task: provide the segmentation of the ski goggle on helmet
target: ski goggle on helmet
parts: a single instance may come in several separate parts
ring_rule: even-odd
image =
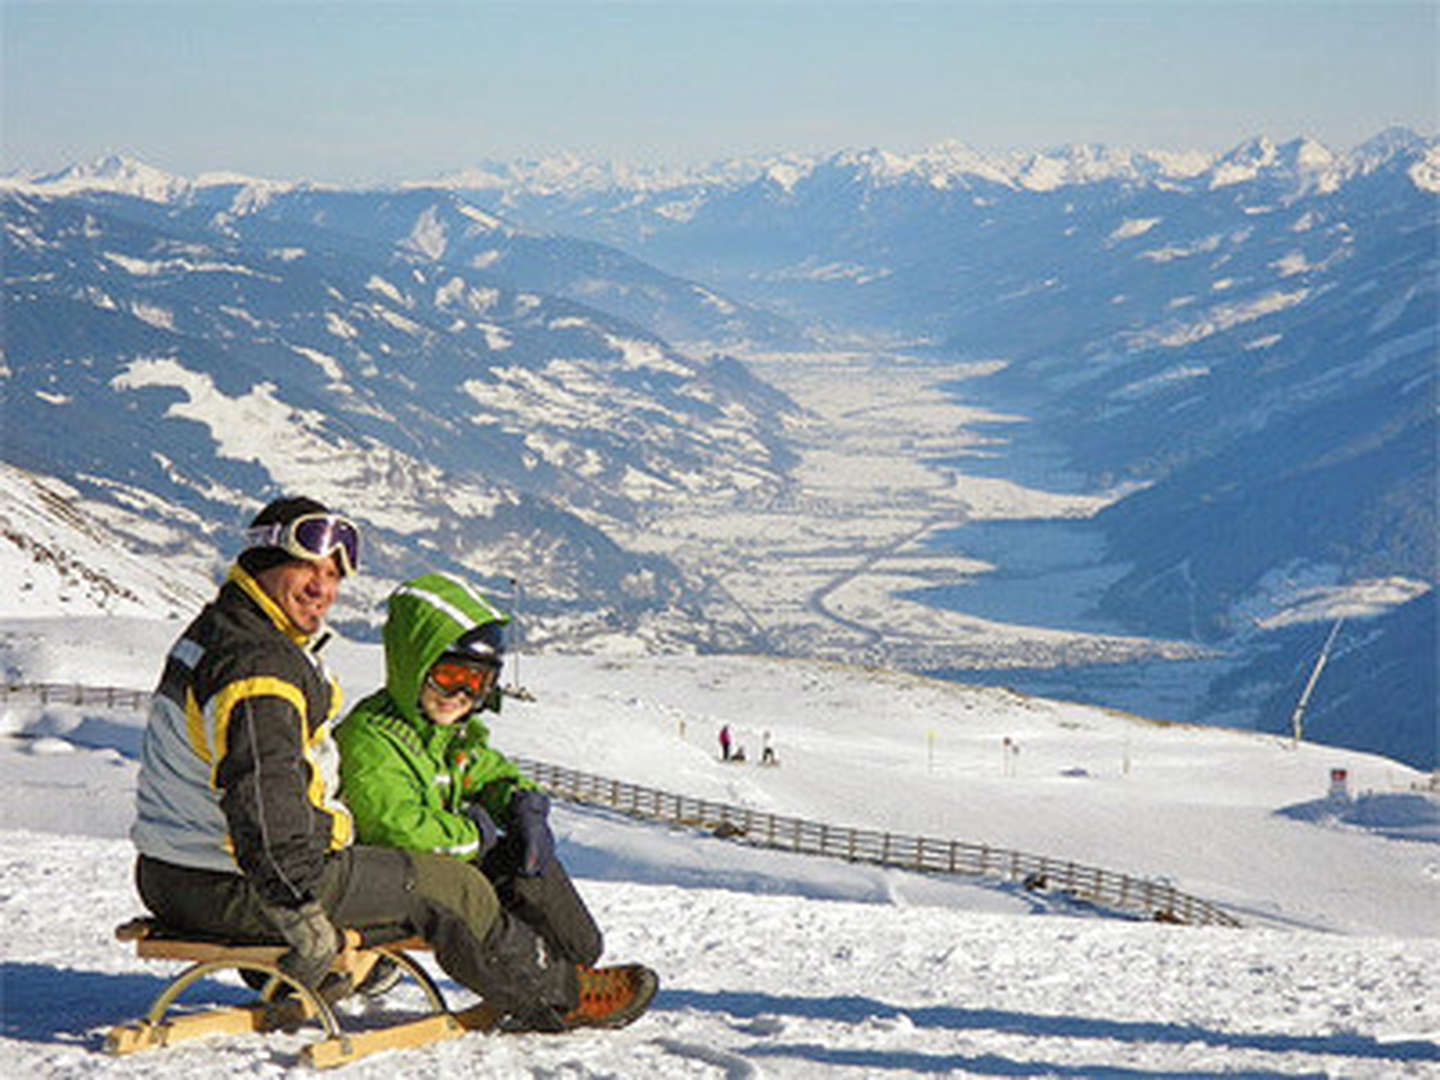
[[[499,666],[487,663],[476,664],[453,658],[443,657],[431,667],[426,676],[426,684],[444,697],[449,698],[463,693],[477,702],[485,697],[495,685],[499,675]]]
[[[270,547],[279,548],[295,558],[316,562],[338,553],[343,573],[348,577],[358,569],[360,542],[358,527],[349,519],[333,513],[313,513],[300,516],[288,522],[253,526],[246,529],[246,541],[253,547]]]
[[[425,683],[446,698],[465,693],[477,702],[482,701],[498,683],[505,652],[502,622],[492,621],[472,628],[452,643],[427,672]]]

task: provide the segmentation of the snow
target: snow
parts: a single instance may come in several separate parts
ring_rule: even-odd
[[[225,262],[197,261],[182,257],[163,259],[141,259],[114,252],[102,252],[101,257],[135,276],[177,275],[191,273],[222,273],[261,277],[274,281],[280,280],[270,275],[262,275],[249,267]]]
[[[348,340],[358,337],[359,333],[354,326],[340,316],[332,312],[325,312],[326,331],[337,337]]]
[[[1142,219],[1125,219],[1120,226],[1114,229],[1108,238],[1112,241],[1121,240],[1143,235],[1149,231],[1163,219],[1157,218],[1144,218]]]
[[[134,301],[130,306],[131,313],[138,319],[158,329],[175,331],[174,313],[167,308],[138,301]]]
[[[674,359],[657,342],[632,339],[609,333],[600,335],[607,346],[620,354],[623,367],[639,370],[647,370],[689,378],[694,375],[694,370]]]
[[[418,217],[410,235],[401,246],[408,247],[432,260],[439,260],[443,255],[448,245],[447,227],[441,220],[435,207],[429,207]]]
[[[1234,606],[1233,615],[1265,630],[1308,623],[1327,623],[1346,618],[1364,618],[1397,607],[1422,595],[1432,587],[1428,582],[1396,576],[1342,583],[1336,566],[1295,563],[1265,575],[1250,594]]]
[[[1432,192],[1440,192],[1440,146],[1430,146],[1424,153],[1423,157],[1410,166],[1407,174],[1417,189]]]
[[[366,284],[366,288],[372,291],[377,292],[399,305],[407,308],[413,306],[409,300],[391,283],[378,275],[372,274]]]
[[[1375,756],[1234,731],[1152,723],[1121,713],[872,669],[745,657],[520,655],[505,676],[535,692],[535,702],[510,700],[491,726],[505,751],[648,786],[829,823],[991,843],[1156,878],[1226,906],[1247,925],[1237,930],[1142,922],[1003,883],[935,877],[751,848],[694,831],[631,822],[607,811],[561,804],[554,814],[562,854],[605,931],[609,960],[643,960],[661,973],[662,989],[651,1012],[626,1030],[554,1036],[478,1036],[367,1058],[338,1074],[353,1077],[926,1077],[1315,1076],[1373,1078],[1440,1076],[1440,801],[1416,771]],[[281,1076],[315,1032],[220,1037],[122,1059],[98,1052],[105,1029],[140,1015],[176,965],[141,961],[111,938],[111,927],[138,912],[127,833],[142,715],[125,707],[11,704],[0,707],[0,911],[4,924],[4,1024],[0,1044],[11,1075],[61,1077]],[[0,657],[10,681],[148,687],[179,624],[176,620],[57,615],[0,621]],[[379,649],[337,639],[330,659],[353,701],[378,681]],[[721,765],[714,740],[724,722],[753,753],[769,731],[781,766]],[[225,1001],[244,997],[228,975],[207,985]],[[1331,797],[1330,769],[1346,768],[1350,794]],[[419,993],[407,987],[389,998],[396,1008],[418,1008]],[[452,1005],[468,1004],[468,991],[441,979]],[[1002,738],[1023,748],[1007,765]]]
[[[344,381],[345,373],[343,368],[335,357],[319,350],[304,346],[289,344],[290,349],[315,364],[334,383],[340,383]]]
[[[1148,348],[1152,346],[1179,347],[1192,344],[1242,324],[1256,320],[1302,303],[1310,296],[1311,290],[1306,287],[1287,292],[1275,289],[1247,301],[1218,305],[1210,309],[1199,319],[1191,323],[1165,326],[1142,333],[1128,335],[1133,348]]]

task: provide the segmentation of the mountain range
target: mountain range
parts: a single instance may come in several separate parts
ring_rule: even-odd
[[[8,464],[62,480],[98,506],[137,508],[159,535],[128,531],[129,542],[161,555],[200,539],[211,552],[231,545],[219,526],[237,527],[269,493],[298,489],[344,506],[369,527],[368,561],[378,590],[422,557],[481,576],[500,590],[523,575],[531,613],[635,632],[631,611],[701,627],[691,586],[663,559],[622,552],[605,536],[605,522],[634,517],[658,488],[700,495],[780,485],[788,455],[777,434],[794,407],[724,355],[693,359],[635,323],[485,271],[474,253],[440,262],[446,230],[474,227],[461,243],[507,244],[504,228],[450,196],[428,197],[395,242],[345,231],[364,194],[338,193],[321,209],[310,191],[253,201],[249,213],[104,191],[52,198],[27,192],[4,194],[7,287],[4,452]],[[617,257],[614,280],[630,284],[634,261]],[[375,217],[384,230],[393,197],[381,194]],[[527,260],[530,275],[545,277],[544,257]]]
[[[386,190],[344,190],[215,174],[186,181],[120,157],[47,176],[0,180],[6,247],[4,462],[76,491],[82,511],[120,531],[133,551],[172,554],[198,581],[265,493],[298,486],[351,508],[370,528],[374,586],[357,595],[348,620],[357,631],[388,581],[419,557],[476,573],[503,594],[522,578],[537,637],[559,643],[621,637],[709,649],[752,648],[754,629],[666,553],[625,551],[607,534],[643,520],[649,499],[765,501],[791,484],[787,429],[803,419],[796,405],[752,375],[738,355],[846,342],[899,341],[962,364],[993,360],[994,374],[963,392],[1021,408],[1061,444],[1089,484],[1133,489],[1096,518],[1113,560],[1130,568],[1100,599],[1101,612],[1140,632],[1182,635],[1250,657],[1252,678],[1213,688],[1215,702],[1245,699],[1263,726],[1306,678],[1315,637],[1247,624],[1247,599],[1275,573],[1318,575],[1336,584],[1400,579],[1413,597],[1436,581],[1437,202],[1440,141],[1395,128],[1350,151],[1257,138],[1220,155],[1143,153],[1088,146],[996,156],[950,142],[912,156],[876,150],[736,161],[699,169],[644,171],[572,160],[484,165]],[[1383,641],[1391,680],[1370,680],[1341,728],[1376,726],[1375,709],[1423,733],[1409,761],[1435,760],[1435,621],[1405,608],[1374,616],[1344,638],[1327,678],[1376,670],[1365,657]]]

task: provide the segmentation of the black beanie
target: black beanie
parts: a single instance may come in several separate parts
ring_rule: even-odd
[[[273,500],[264,507],[250,523],[250,527],[278,524],[283,525],[309,514],[325,514],[330,512],[324,505],[313,499],[302,496],[280,498]],[[294,556],[277,546],[255,546],[242,551],[238,558],[239,565],[252,576],[287,562],[296,561]]]

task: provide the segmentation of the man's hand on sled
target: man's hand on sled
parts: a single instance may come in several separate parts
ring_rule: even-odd
[[[266,912],[291,948],[276,961],[282,971],[309,987],[318,988],[343,944],[340,934],[319,902],[313,900],[294,908],[270,906]]]

